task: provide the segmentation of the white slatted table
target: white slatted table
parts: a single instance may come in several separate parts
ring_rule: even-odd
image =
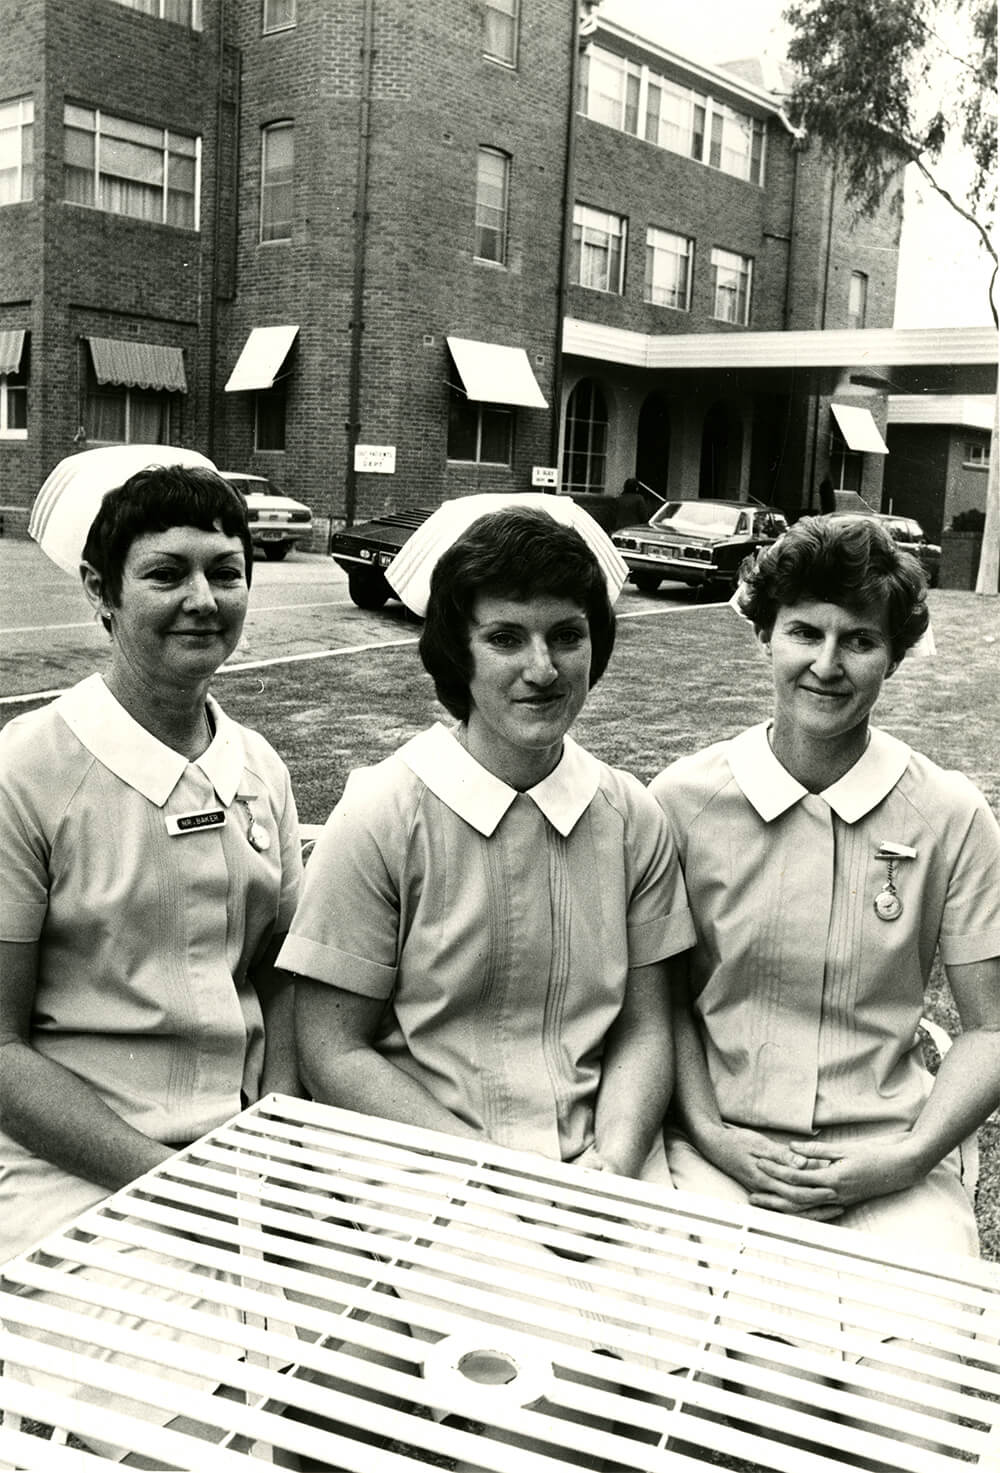
[[[1000,1470],[1000,1272],[992,1265],[920,1255],[885,1263],[876,1241],[846,1230],[728,1206],[297,1100],[270,1096],[0,1271],[0,1361],[73,1375],[159,1409],[153,1423],[39,1390],[16,1375],[0,1377],[0,1466],[86,1470],[108,1461],[36,1437],[30,1418],[53,1423],[83,1440],[116,1442],[168,1468],[208,1471],[266,1466],[284,1450],[359,1473],[465,1465],[519,1473],[608,1464],[623,1470],[692,1470],[711,1465],[823,1473],[861,1452],[902,1473],[938,1473],[968,1465]],[[227,1353],[234,1327],[207,1313],[169,1307],[164,1291],[191,1287],[194,1263],[228,1272],[210,1287],[214,1300],[239,1312],[242,1359]],[[171,1345],[93,1318],[88,1308],[102,1303],[199,1332],[200,1347]],[[867,1353],[893,1329],[927,1348],[879,1345],[879,1369],[840,1357],[836,1347]],[[170,1363],[231,1389],[224,1398],[170,1380]],[[113,1281],[124,1243],[156,1251],[147,1264],[130,1260],[127,1291]],[[73,1353],[82,1344],[128,1351],[128,1368]],[[793,1324],[811,1347],[760,1340],[752,1331],[786,1333]],[[631,1356],[638,1348],[685,1370],[672,1376]],[[68,1295],[74,1306],[55,1310],[27,1287]],[[879,1389],[909,1400],[903,1408],[875,1406],[869,1394]],[[157,1425],[176,1415],[208,1423],[202,1432]],[[643,1269],[646,1301],[636,1302],[632,1266]],[[332,1419],[330,1427],[313,1426],[287,1409]],[[725,1352],[765,1355],[767,1364],[740,1362]],[[85,1267],[109,1269],[102,1282],[88,1282]],[[489,1434],[502,1428],[519,1446]]]

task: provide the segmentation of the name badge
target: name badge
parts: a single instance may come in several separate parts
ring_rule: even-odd
[[[173,836],[180,836],[208,829],[220,828],[226,824],[226,814],[223,808],[211,808],[165,817],[167,833]]]

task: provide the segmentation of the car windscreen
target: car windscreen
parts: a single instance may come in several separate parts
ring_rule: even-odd
[[[651,525],[696,533],[705,536],[729,536],[734,532],[742,512],[740,507],[731,507],[707,502],[668,502],[654,514]]]

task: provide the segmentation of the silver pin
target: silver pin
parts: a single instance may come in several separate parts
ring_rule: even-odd
[[[242,798],[236,799],[246,812],[248,820],[247,839],[253,849],[258,852],[264,852],[269,849],[271,841],[269,833],[254,817],[248,801]]]

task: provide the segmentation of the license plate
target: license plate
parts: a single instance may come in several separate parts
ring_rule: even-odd
[[[661,559],[678,558],[682,556],[682,550],[678,545],[645,543],[642,548],[643,553],[648,556]]]
[[[380,567],[387,567],[393,560],[394,554],[385,552],[383,552],[378,555],[378,563]]]
[[[269,541],[276,540],[281,540],[283,536],[283,531],[279,528],[262,528],[258,535],[261,539]]]

